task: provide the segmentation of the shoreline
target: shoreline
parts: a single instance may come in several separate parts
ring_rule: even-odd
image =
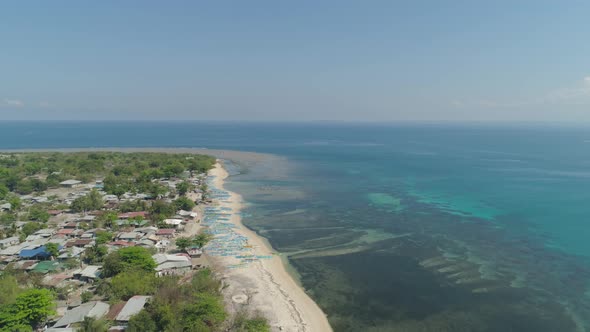
[[[330,332],[332,329],[325,314],[317,304],[305,291],[297,277],[297,271],[290,266],[283,255],[277,255],[268,240],[243,225],[239,213],[245,204],[242,196],[224,188],[225,179],[230,175],[220,163],[222,159],[237,160],[249,166],[260,165],[262,161],[277,160],[284,160],[284,158],[273,154],[247,151],[183,147],[84,147],[82,148],[44,148],[22,149],[0,149],[0,153],[24,153],[47,152],[69,153],[86,152],[156,153],[181,153],[209,155],[219,159],[214,169],[210,170],[209,174],[214,176],[215,187],[228,193],[231,198],[228,202],[216,202],[220,206],[233,209],[230,222],[236,226],[235,232],[247,237],[259,255],[272,255],[272,259],[263,259],[242,268],[233,269],[228,267],[237,263],[232,257],[215,257],[205,253],[209,262],[227,286],[224,292],[225,302],[231,314],[246,310],[251,314],[257,314],[267,318],[272,331],[315,332]],[[201,229],[203,225],[199,224],[196,230]],[[246,302],[241,302],[246,297]]]
[[[224,296],[229,310],[234,313],[244,310],[260,314],[268,319],[272,331],[323,332],[332,331],[325,314],[304,290],[294,277],[289,273],[281,256],[276,255],[268,241],[243,225],[239,214],[244,205],[244,201],[239,193],[231,192],[224,188],[225,181],[229,175],[219,160],[213,169],[209,173],[213,178],[212,183],[215,189],[226,191],[229,195],[229,199],[217,202],[219,207],[230,209],[232,213],[229,221],[235,225],[235,233],[246,237],[254,255],[265,256],[271,256],[272,258],[258,260],[238,268],[229,268],[237,263],[236,257],[208,256],[215,266],[219,267],[221,278],[227,286],[224,290]]]

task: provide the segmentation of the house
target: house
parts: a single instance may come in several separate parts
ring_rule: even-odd
[[[65,315],[54,324],[53,328],[68,327],[72,324],[83,322],[85,317],[93,317],[97,319],[102,317],[108,313],[110,307],[107,303],[99,301],[93,301],[82,304],[70,310],[66,311]]]
[[[139,246],[147,248],[151,248],[155,246],[155,242],[152,241],[147,239],[143,239],[139,241],[136,244]]]
[[[56,232],[56,230],[47,228],[48,229],[40,229],[33,234],[38,235],[43,238],[48,238],[55,234]]]
[[[65,273],[62,273],[58,274],[50,274],[45,276],[42,281],[42,284],[46,286],[53,287],[57,287],[62,284],[67,280],[71,279],[73,277],[69,274]]]
[[[70,188],[75,188],[79,187],[82,183],[81,181],[71,179],[62,182],[59,184],[63,187]]]
[[[92,239],[77,239],[69,241],[66,243],[66,247],[70,248],[71,247],[76,247],[83,248],[87,246],[89,246],[95,241]]]
[[[119,214],[118,217],[120,219],[126,219],[139,217],[146,218],[148,214],[148,212],[144,211],[140,211],[138,212],[130,212]]]
[[[109,311],[105,317],[107,320],[114,321],[119,314],[122,310],[124,306],[125,306],[127,302],[125,301],[123,302],[119,302],[112,305]]]
[[[182,255],[156,254],[152,256],[157,265],[155,269],[157,276],[174,275],[182,275],[192,270],[192,264],[190,258],[186,256]]]
[[[64,211],[62,210],[48,210],[47,212],[52,216],[58,216],[64,213]]]
[[[116,317],[116,321],[122,323],[127,323],[131,317],[135,315],[141,311],[144,307],[147,302],[152,296],[144,296],[136,295],[129,299]]]
[[[16,245],[20,243],[19,238],[17,237],[11,237],[7,238],[0,240],[0,249],[4,249],[10,246]]]
[[[21,243],[9,246],[8,246],[0,251],[0,256],[17,256],[20,252],[23,249],[30,245],[31,244],[25,243]]]
[[[110,242],[109,245],[117,248],[121,248],[126,247],[135,246],[135,243],[131,242],[123,241],[119,240],[119,241]]]
[[[163,221],[165,224],[170,226],[174,228],[179,228],[180,225],[183,224],[184,220],[180,219],[164,219],[164,221]]]
[[[57,257],[60,260],[66,260],[70,258],[79,257],[85,250],[84,248],[74,247],[70,247],[62,253]]]
[[[134,241],[140,238],[141,236],[141,234],[136,232],[122,232],[124,233],[120,233],[117,237],[119,240],[128,241]]]
[[[107,202],[116,202],[118,201],[118,197],[115,195],[108,194],[108,195],[103,196],[103,200]]]
[[[19,254],[20,259],[46,259],[50,257],[51,257],[51,255],[47,250],[45,245],[31,249],[27,248],[28,249],[22,249]],[[59,249],[63,248],[60,245]]]
[[[61,268],[61,264],[57,261],[41,261],[29,269],[33,272],[39,273],[46,274],[50,272],[54,272]]]
[[[182,210],[178,212],[178,215],[183,217],[186,218],[191,218],[193,219],[198,217],[198,216],[197,212],[195,212]]]
[[[196,246],[194,246],[187,248],[187,250],[186,250],[188,254],[191,258],[197,258],[201,257],[202,253],[203,253],[202,249]]]
[[[76,229],[78,226],[78,224],[72,221],[73,222],[69,222],[63,225],[63,228],[72,229]]]
[[[176,230],[174,229],[159,229],[156,233],[156,235],[162,237],[167,238],[171,238],[175,236]]]
[[[36,260],[22,260],[10,264],[11,267],[16,270],[27,270],[31,269],[34,265],[38,263],[38,261]]]
[[[83,222],[93,222],[96,218],[96,216],[92,215],[86,215],[78,219],[78,221]]]
[[[39,196],[35,197],[32,197],[31,200],[32,202],[37,203],[45,203],[49,201],[49,199],[47,197],[43,196]]]
[[[74,278],[87,282],[93,282],[99,278],[100,276],[102,267],[100,266],[94,265],[90,265],[79,271],[74,272]]]
[[[58,230],[56,234],[57,235],[59,236],[72,237],[75,230],[75,229],[68,228],[64,228],[59,230]]]

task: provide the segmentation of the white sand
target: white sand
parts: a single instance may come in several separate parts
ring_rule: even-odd
[[[223,280],[229,286],[223,291],[230,310],[236,312],[244,309],[250,312],[257,312],[268,319],[273,331],[295,331],[328,332],[332,330],[325,315],[315,302],[308,296],[287,271],[280,257],[274,256],[270,259],[262,259],[236,269],[228,269],[224,267],[238,263],[238,259],[231,257],[214,257],[210,258],[221,272]],[[239,212],[243,205],[242,197],[237,193],[229,192],[231,198],[224,202],[219,202],[219,206],[231,208],[233,213],[230,221],[238,226],[235,232],[249,238],[249,245],[253,246],[255,255],[270,255],[273,251],[265,240],[252,231],[243,226]],[[209,173],[215,176],[213,186],[224,190],[224,179],[229,175],[219,163]]]

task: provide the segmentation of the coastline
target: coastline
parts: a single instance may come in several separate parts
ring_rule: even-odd
[[[272,255],[272,259],[263,259],[242,268],[236,269],[228,268],[240,261],[229,257],[215,257],[206,254],[207,260],[211,263],[227,286],[224,291],[225,301],[229,310],[235,313],[247,309],[252,313],[261,315],[268,319],[272,331],[315,332],[330,332],[332,329],[325,314],[313,299],[306,293],[296,275],[297,271],[289,271],[289,266],[284,256],[276,255],[268,240],[243,225],[239,213],[245,203],[240,195],[224,188],[225,179],[230,175],[219,162],[219,159],[238,160],[249,167],[257,166],[269,161],[285,160],[284,158],[272,154],[244,151],[196,148],[150,147],[89,147],[81,148],[0,149],[0,153],[17,153],[58,152],[65,153],[88,152],[156,153],[176,153],[205,154],[218,158],[218,162],[209,174],[215,177],[213,181],[215,188],[228,192],[230,199],[225,202],[218,202],[220,206],[232,209],[232,215],[229,221],[236,226],[235,232],[247,237],[257,255]],[[191,233],[196,233],[203,226],[199,224]],[[243,303],[244,295],[248,300]],[[269,168],[267,171],[276,171]]]
[[[274,251],[265,239],[243,225],[239,213],[245,204],[242,197],[237,193],[226,190],[224,186],[228,173],[219,161],[209,173],[213,178],[212,183],[215,189],[222,190],[229,194],[229,199],[217,202],[219,207],[230,209],[232,213],[229,221],[236,226],[234,230],[237,234],[247,237],[248,243],[252,248],[253,254],[263,256],[271,256],[272,258],[254,261],[244,266],[232,269],[231,266],[237,263],[237,259],[233,257],[208,257],[218,269],[222,279],[227,286],[224,290],[226,302],[231,311],[238,312],[245,309],[259,314],[267,318],[273,331],[291,331],[296,332],[312,331],[327,332],[332,331],[326,316],[319,307],[309,296],[288,271],[280,256],[273,255]]]

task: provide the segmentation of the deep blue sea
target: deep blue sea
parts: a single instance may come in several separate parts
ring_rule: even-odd
[[[234,159],[234,173],[230,185],[250,202],[245,223],[270,240],[273,247],[288,257],[302,284],[328,315],[335,331],[585,331],[590,320],[590,128],[569,126],[499,125],[408,125],[295,124],[185,123],[156,123],[0,122],[0,149],[91,147],[198,147],[261,152],[283,157],[264,161],[255,168]]]

